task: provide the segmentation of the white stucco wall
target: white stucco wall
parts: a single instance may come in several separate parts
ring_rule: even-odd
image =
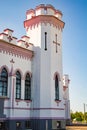
[[[40,24],[39,22],[38,26],[36,25],[32,26],[32,28],[28,28],[28,30],[27,35],[30,36],[30,41],[35,44],[33,45],[37,48],[34,48],[35,55],[35,59],[33,59],[33,63],[34,69],[33,73],[34,77],[33,88],[35,89],[36,87],[36,91],[34,94],[34,100],[37,100],[35,101],[34,102],[34,106],[35,106],[39,107],[40,111],[38,111],[38,116],[40,113],[40,117],[46,117],[44,116],[50,117],[52,117],[51,116],[56,118],[60,115],[61,119],[62,118],[65,116],[65,112],[64,107],[65,109],[63,98],[63,92],[62,75],[62,33],[61,29],[55,27],[55,26],[48,24],[50,23],[44,24],[45,23]],[[61,103],[60,101],[59,106],[57,106],[57,104],[55,101],[55,80],[53,79],[54,77],[55,72],[58,72],[60,76],[60,80],[59,84],[60,88],[60,97]],[[55,34],[57,34],[57,42],[60,43],[60,46],[58,46],[58,53],[56,53],[56,45],[52,42],[56,40],[55,38]],[[45,49],[45,32],[47,32],[47,51],[43,50]],[[55,110],[46,110],[48,108],[57,108],[62,109],[64,110],[56,110],[56,113]],[[37,93],[39,95],[40,99],[40,101],[37,97]],[[37,74],[37,77],[34,76]],[[58,111],[59,111],[60,114],[58,114]],[[46,109],[45,110],[41,110],[44,109]],[[33,38],[32,36],[33,34]]]
[[[25,114],[27,118],[28,117],[30,116],[30,112],[27,113],[28,110],[26,109],[30,108],[31,101],[27,106],[27,102],[24,99],[24,95],[25,83],[24,85],[25,81],[24,77],[26,73],[27,72],[31,72],[32,74],[31,65],[31,60],[18,57],[10,54],[5,53],[1,52],[3,53],[0,53],[0,58],[1,60],[3,56],[3,59],[0,63],[0,69],[3,66],[7,68],[8,68],[9,72],[8,73],[8,93],[7,98],[5,98],[4,106],[5,110],[4,108],[4,115],[5,113],[7,117],[14,117],[12,116],[18,117],[23,116],[24,118]],[[17,71],[15,70],[18,70],[23,73],[21,73],[22,78],[21,83],[21,100],[17,102],[15,98],[16,82],[16,77],[14,76],[9,76],[10,70],[11,72],[11,67],[12,67],[10,62],[11,60],[12,59],[13,59],[15,63],[13,65],[13,73]],[[14,87],[14,98],[13,95],[13,85]],[[14,105],[12,106],[12,103]],[[14,79],[14,84],[13,82]],[[13,107],[14,107],[15,108],[11,108]],[[15,109],[18,108],[17,110]]]
[[[11,59],[13,59],[15,63],[13,65],[13,73],[15,73],[17,69],[18,70],[20,71],[22,76],[21,87],[21,92],[22,90],[21,96],[21,100],[15,100],[16,76],[15,78],[15,74],[9,77],[8,90],[8,101],[6,98],[4,106],[5,107],[4,112],[7,116],[8,117],[16,118],[23,117],[29,118],[30,117],[44,119],[42,118],[63,119],[65,118],[65,109],[63,97],[63,93],[62,70],[62,31],[62,27],[55,17],[55,12],[56,10],[51,7],[50,9],[49,6],[46,10],[46,8],[42,9],[42,8],[34,10],[36,11],[36,16],[40,15],[49,15],[53,15],[53,18],[50,16],[49,17],[45,22],[41,16],[42,20],[43,21],[39,21],[37,18],[37,23],[29,22],[31,23],[26,23],[25,25],[31,24],[28,28],[26,25],[26,31],[28,37],[30,37],[29,42],[29,43],[33,43],[30,48],[34,51],[34,55],[32,59],[26,59],[22,57],[9,54],[4,52],[0,53],[0,59],[2,59],[2,56],[4,60],[0,63],[0,67],[4,65],[8,67],[9,73],[11,70],[11,62],[10,64]],[[32,101],[27,103],[24,99],[24,94],[25,84],[24,86],[25,81],[24,77],[26,72],[28,72],[28,71],[32,73],[32,80],[31,85],[32,93]],[[55,99],[55,85],[54,74],[58,72],[59,78],[59,98],[60,102],[56,102]],[[55,41],[56,43],[56,39],[55,35],[57,35],[57,41],[60,45],[61,46],[57,46],[58,50],[57,54],[56,52],[56,45],[52,42]],[[45,50],[45,32],[47,32],[47,50]],[[51,17],[52,19],[52,23],[48,21]],[[30,16],[26,17],[30,19]],[[22,50],[24,46],[23,44],[22,48]]]

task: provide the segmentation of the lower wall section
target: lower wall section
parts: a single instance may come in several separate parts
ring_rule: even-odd
[[[33,130],[51,130],[52,128],[52,120],[51,119],[45,120],[47,119],[33,119],[32,122],[32,126]]]
[[[1,121],[0,119],[0,130],[4,130],[2,129],[7,130],[54,130],[58,129],[61,130],[65,130],[65,121],[64,120],[60,120],[46,119],[28,119],[30,120],[26,119],[28,120],[22,119],[16,119],[18,120],[14,119],[16,120],[3,120]]]
[[[74,124],[78,126],[71,125],[73,126],[66,126],[66,130],[87,130],[87,125],[83,124]]]

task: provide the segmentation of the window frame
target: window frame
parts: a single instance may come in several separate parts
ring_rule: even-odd
[[[55,100],[59,100],[59,80],[57,74],[55,77]]]
[[[31,78],[29,73],[27,73],[25,79],[25,91],[24,96],[25,100],[31,100]]]
[[[3,68],[1,72],[0,79],[0,96],[7,96],[8,94],[8,73],[6,69],[7,68]]]
[[[21,75],[19,71],[17,71],[16,74],[16,99],[21,99]]]

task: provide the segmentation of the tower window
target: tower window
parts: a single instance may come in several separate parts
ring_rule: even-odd
[[[45,16],[47,13],[47,9],[45,7],[44,12]]]
[[[45,32],[45,50],[47,50],[47,32]]]
[[[58,76],[56,74],[55,81],[55,100],[59,100],[59,83]]]

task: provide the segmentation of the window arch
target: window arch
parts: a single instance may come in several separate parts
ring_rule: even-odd
[[[31,79],[29,73],[27,73],[25,79],[25,100],[31,100]]]
[[[16,74],[16,99],[21,99],[21,75],[19,71],[17,71]]]
[[[57,74],[55,77],[55,100],[59,100],[59,82]]]
[[[6,69],[4,67],[1,72],[0,79],[0,96],[7,96],[8,82],[8,73]]]

